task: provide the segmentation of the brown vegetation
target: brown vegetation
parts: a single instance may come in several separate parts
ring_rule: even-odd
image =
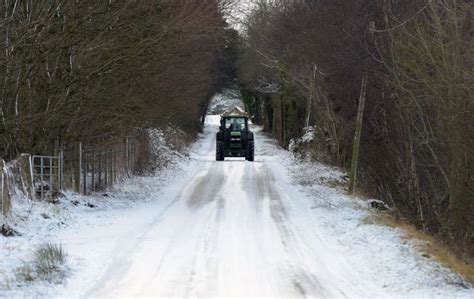
[[[49,153],[74,141],[100,140],[128,135],[139,129],[169,125],[178,125],[191,134],[198,130],[200,117],[208,99],[216,90],[219,77],[218,62],[225,43],[224,34],[227,26],[222,15],[222,8],[218,0],[194,1],[170,1],[120,0],[102,1],[82,0],[78,1],[7,0],[0,2],[0,156],[10,158],[22,152],[35,153]]]
[[[293,138],[299,135],[303,126],[314,125],[317,135],[315,146],[320,158],[340,166],[349,167],[356,116],[363,74],[368,71],[367,96],[359,165],[360,185],[369,192],[382,198],[395,208],[396,212],[427,232],[450,244],[461,256],[474,257],[474,157],[473,153],[474,143],[474,6],[470,1],[458,0],[422,1],[310,0],[304,1],[262,1],[251,15],[247,25],[245,45],[239,69],[239,78],[247,106],[252,108],[259,121],[285,145]],[[375,22],[375,30],[369,28],[371,22]]]
[[[388,226],[398,230],[400,232],[402,240],[411,242],[420,254],[427,259],[433,259],[462,276],[467,281],[474,284],[474,262],[469,259],[461,259],[456,256],[448,246],[432,236],[418,229],[413,225],[408,222],[398,218],[398,219],[387,213],[374,213],[365,219],[364,223],[368,225],[377,225]]]

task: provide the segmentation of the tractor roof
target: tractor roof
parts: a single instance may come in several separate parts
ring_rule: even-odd
[[[247,117],[248,119],[248,114],[241,108],[237,106],[234,107],[234,108],[222,114],[222,117]]]

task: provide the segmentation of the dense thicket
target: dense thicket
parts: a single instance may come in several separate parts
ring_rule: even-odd
[[[239,69],[239,77],[246,102],[256,117],[285,145],[293,138],[301,134],[301,128],[310,125],[315,126],[317,135],[316,149],[317,157],[344,167],[349,167],[359,95],[364,72],[369,72],[366,109],[362,138],[360,167],[361,183],[366,190],[388,201],[398,213],[422,228],[442,238],[468,256],[474,256],[474,119],[474,6],[471,1],[455,0],[423,1],[308,0],[304,1],[262,1],[249,18],[245,34],[245,46]],[[370,30],[370,22],[374,22],[374,30]]]
[[[162,125],[177,125],[189,132],[195,132],[199,127],[199,120],[208,99],[215,91],[223,77],[217,63],[222,60],[225,43],[226,24],[223,18],[221,3],[217,0],[196,1],[174,0],[147,1],[143,0],[113,0],[107,1],[85,0],[6,0],[0,2],[0,157],[12,157],[21,152],[38,153],[48,153],[65,143],[126,135],[137,128],[156,127]]]

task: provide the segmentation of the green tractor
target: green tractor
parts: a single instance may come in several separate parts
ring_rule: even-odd
[[[224,161],[225,157],[244,157],[248,161],[254,161],[254,134],[249,130],[248,115],[238,108],[234,108],[231,112],[222,115],[221,118],[219,130],[216,135],[216,161]]]

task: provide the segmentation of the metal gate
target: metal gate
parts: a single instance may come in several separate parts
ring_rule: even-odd
[[[32,156],[33,184],[35,192],[35,197],[42,200],[45,199],[51,199],[56,198],[58,194],[61,190],[62,174],[61,155],[57,156]]]

